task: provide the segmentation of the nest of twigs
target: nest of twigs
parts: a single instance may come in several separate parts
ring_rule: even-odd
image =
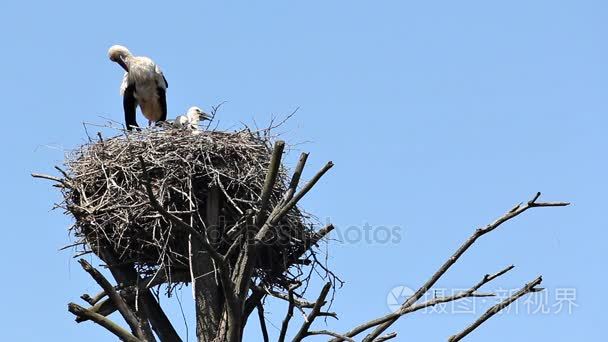
[[[207,205],[210,190],[218,193],[221,200],[219,205],[220,221],[213,231],[220,236],[213,237],[216,249],[223,254],[241,243],[242,233],[259,209],[260,197],[271,156],[272,137],[245,129],[235,132],[205,131],[195,135],[190,131],[167,127],[162,129],[147,129],[106,139],[95,139],[69,154],[66,163],[66,182],[63,188],[63,207],[76,219],[72,229],[78,240],[78,254],[109,249],[119,256],[119,262],[134,264],[141,276],[150,276],[161,270],[167,273],[167,283],[183,282],[183,279],[171,281],[171,273],[180,272],[189,274],[189,253],[188,234],[177,229],[152,206],[144,185],[144,179],[149,179],[157,200],[168,211],[198,230],[207,232]],[[303,246],[314,231],[308,215],[295,207],[283,219],[277,228],[280,232],[271,243],[266,244],[256,263],[254,276],[271,285],[286,287],[295,276],[285,271],[284,264],[310,246]],[[270,199],[269,211],[280,201],[289,180],[282,166]],[[145,176],[139,157],[143,158],[147,169]]]

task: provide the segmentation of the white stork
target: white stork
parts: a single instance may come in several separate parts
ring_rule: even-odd
[[[166,92],[168,84],[160,68],[149,57],[133,56],[125,46],[115,45],[109,49],[108,54],[110,60],[119,64],[126,72],[123,78],[120,91],[123,98],[123,105],[125,117],[125,122],[128,130],[132,130],[133,127],[138,127],[136,120],[136,109],[138,104],[144,116],[149,120],[149,125],[153,122],[165,121],[167,115]]]
[[[213,117],[203,111],[198,107],[192,107],[188,109],[187,114],[178,116],[173,123],[174,126],[180,128],[185,127],[194,131],[198,131],[198,125],[201,120],[207,120],[211,121]]]

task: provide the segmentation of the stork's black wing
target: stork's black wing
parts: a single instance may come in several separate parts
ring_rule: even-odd
[[[160,115],[159,121],[166,121],[167,115],[167,110],[166,93],[165,89],[161,87],[157,87],[157,93],[159,98],[159,102],[161,109],[161,117]]]
[[[135,89],[135,84],[130,84],[132,85],[128,85],[123,94],[123,106],[125,117],[125,122],[126,126],[129,131],[133,129],[133,127],[139,127],[136,121],[136,112],[137,102],[134,95]]]

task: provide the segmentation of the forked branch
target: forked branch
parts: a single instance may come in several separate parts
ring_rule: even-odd
[[[85,271],[90,274],[93,279],[101,286],[104,291],[116,306],[118,310],[121,314],[133,332],[135,332],[138,338],[142,338],[145,336],[138,318],[131,310],[124,300],[107,279],[96,269],[85,260],[80,258],[79,262]]]
[[[490,318],[502,310],[521,297],[529,293],[539,292],[544,289],[535,287],[539,285],[542,281],[542,277],[540,275],[539,277],[527,284],[522,288],[514,294],[509,297],[503,301],[495,305],[490,308],[478,319],[466,328],[461,332],[457,334],[450,337],[448,341],[453,342],[459,341],[463,338],[469,334]]]
[[[292,341],[294,342],[298,342],[305,338],[305,337],[310,335],[309,329],[313,322],[319,315],[321,311],[321,307],[327,302],[325,300],[328,294],[332,284],[328,281],[322,289],[320,294],[312,310],[311,310],[302,326],[295,336]]]
[[[143,342],[141,340],[130,333],[106,317],[96,313],[90,311],[74,303],[68,303],[68,311],[78,317],[84,317],[94,322],[103,327],[115,335],[123,341],[132,342]]]
[[[414,306],[417,301],[437,282],[480,237],[494,230],[507,221],[521,214],[530,208],[543,207],[558,207],[570,205],[568,202],[538,202],[540,195],[540,191],[529,201],[525,204],[519,204],[497,219],[484,227],[478,229],[460,246],[452,256],[448,258],[438,270],[411,296],[402,304],[398,312],[367,322],[356,327],[343,335],[348,337],[352,337],[372,327],[376,327],[374,331],[367,335],[363,340],[365,342],[371,342],[378,338],[380,334],[393,324],[405,313],[410,312],[414,308],[420,308],[420,305]],[[485,283],[509,271],[513,267],[509,267],[492,276],[487,275],[481,282]],[[331,341],[342,341],[339,338]],[[427,306],[433,303],[426,302]],[[441,300],[446,300],[450,297]]]
[[[435,273],[432,277],[409,298],[402,304],[402,308],[409,307],[418,301],[447,271],[474,243],[480,237],[496,229],[503,223],[517,216],[531,208],[542,207],[560,207],[570,205],[566,202],[537,202],[541,194],[539,191],[532,199],[525,204],[519,204],[514,207],[508,212],[493,222],[482,228],[478,228],[458,249]],[[393,324],[399,318],[395,318],[377,327],[373,332],[366,336],[363,342],[370,342],[377,338],[380,334]]]
[[[284,342],[289,324],[290,321],[293,316],[294,308],[296,304],[294,296],[294,291],[302,284],[297,284],[289,288],[288,293],[288,309],[285,317],[282,324],[278,340],[278,342]]]
[[[474,297],[489,297],[495,295],[491,293],[478,293],[477,291],[483,286],[493,280],[513,269],[514,265],[511,265],[492,275],[486,274],[478,283],[467,290],[458,293],[451,296],[432,298],[434,299],[407,307],[402,307],[395,312],[362,324],[345,333],[344,336],[353,337],[364,331],[410,313],[423,309],[445,303],[452,302],[465,298]],[[331,341],[341,341],[341,339],[335,339]]]

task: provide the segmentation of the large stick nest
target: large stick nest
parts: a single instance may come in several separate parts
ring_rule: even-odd
[[[250,224],[252,216],[258,212],[261,193],[271,156],[271,138],[246,129],[235,132],[208,131],[198,134],[170,127],[163,129],[147,129],[107,139],[91,141],[68,155],[63,207],[76,218],[73,231],[84,252],[91,251],[96,252],[108,248],[120,257],[120,262],[134,264],[142,276],[150,276],[162,269],[171,284],[171,275],[177,272],[189,274],[189,237],[164,218],[152,207],[144,186],[143,169],[137,157],[143,157],[156,198],[166,209],[197,229],[209,233],[206,209],[209,190],[220,194],[220,224],[213,228],[219,235],[212,238],[219,252],[225,254]],[[296,207],[286,215],[278,226],[273,243],[265,246],[256,265],[255,276],[271,286],[286,287],[297,276],[283,270],[311,246],[304,246],[314,232],[308,216]],[[281,167],[276,185],[270,198],[269,211],[279,202],[287,186],[286,168]],[[230,262],[234,264],[237,252]]]

